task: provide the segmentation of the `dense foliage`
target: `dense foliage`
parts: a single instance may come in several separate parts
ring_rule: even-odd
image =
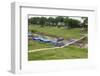
[[[45,17],[32,17],[28,19],[28,23],[30,24],[41,25],[41,27],[48,26],[55,26],[59,27],[72,28],[78,28],[84,25],[86,28],[87,24],[87,17],[82,17],[83,21],[84,19],[83,23],[80,21],[76,19],[69,18],[69,17],[62,16],[59,16],[55,17],[47,17],[49,18]]]

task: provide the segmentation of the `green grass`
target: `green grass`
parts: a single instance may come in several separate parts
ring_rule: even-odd
[[[33,40],[35,41],[31,40],[29,40],[28,45],[28,50],[32,50],[37,49],[46,48],[55,47],[51,44],[49,43],[45,43],[38,41]]]
[[[60,37],[64,37],[65,39],[74,38],[80,38],[81,37],[80,33],[80,29],[78,28],[69,29],[65,29],[64,27],[59,28],[57,27],[48,27],[50,26],[41,27],[38,25],[29,25],[29,32],[31,30],[35,30],[35,31],[48,34],[53,35]]]
[[[62,59],[72,59],[87,58],[88,56],[88,50],[85,48],[80,48],[74,45],[73,45],[66,47],[62,48],[49,50],[45,50],[34,52],[28,53],[28,59],[29,61],[34,60],[47,60]],[[33,26],[35,25],[29,25],[29,31],[31,31],[31,30],[43,33],[50,35],[53,35],[59,37],[63,37],[65,39],[71,39],[69,38],[79,39],[79,38],[83,36],[80,34],[80,29],[78,28],[69,29],[65,29],[64,27],[59,28],[57,27],[48,27],[50,26],[40,27],[39,25]],[[32,50],[37,49],[47,48],[54,47],[52,44],[40,42],[39,41],[35,41],[29,40],[28,45],[28,50]]]
[[[88,52],[86,48],[79,48],[71,45],[71,46],[66,47],[57,49],[47,50],[40,51],[28,53],[28,59],[29,61],[34,60],[49,60],[62,59],[75,59],[79,58],[77,59],[82,58],[87,58],[88,57],[87,53],[88,55]]]

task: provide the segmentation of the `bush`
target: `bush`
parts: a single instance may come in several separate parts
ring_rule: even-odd
[[[32,34],[33,33],[37,32],[37,30],[31,30]]]

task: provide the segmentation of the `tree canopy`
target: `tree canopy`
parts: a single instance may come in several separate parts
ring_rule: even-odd
[[[80,17],[84,20],[82,24],[81,21],[76,19],[71,18],[67,16],[66,17],[64,16],[50,17],[52,16],[48,17],[44,17],[46,16],[42,17],[32,17],[28,19],[28,23],[31,24],[37,25],[41,25],[41,27],[48,26],[54,26],[61,27],[74,28],[78,28],[82,25],[84,25],[86,27],[87,26],[87,22],[88,18],[86,17]]]

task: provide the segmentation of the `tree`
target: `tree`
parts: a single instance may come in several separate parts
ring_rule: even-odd
[[[39,23],[39,19],[41,18],[37,17],[33,17],[27,20],[30,22],[28,23],[33,24],[38,24]]]
[[[41,17],[39,23],[41,26],[41,27],[45,27],[44,26],[47,20],[46,17]]]
[[[83,21],[82,26],[85,28],[89,27],[88,26],[88,17],[81,17]]]
[[[53,26],[55,23],[55,19],[53,17],[49,17],[47,21],[48,21],[48,25],[51,26]]]
[[[69,28],[69,26],[68,21],[69,17],[65,17],[64,21],[65,27],[65,28]]]
[[[62,16],[58,16],[55,18],[55,22],[56,26],[61,27],[64,23],[64,17]]]
[[[65,27],[70,28],[79,28],[80,26],[80,21],[78,20],[67,17],[64,19]]]
[[[68,19],[68,23],[71,29],[72,28],[79,28],[80,26],[80,21],[75,19]]]
[[[83,22],[81,23],[83,30],[87,31],[88,29],[87,30],[88,26],[88,17],[81,17],[83,21]]]
[[[69,17],[59,16],[55,16],[57,17],[48,17],[50,18],[44,17],[33,17],[28,19],[29,23],[30,24],[41,25],[41,27],[48,26],[46,25],[51,26],[64,27],[65,25],[65,28],[79,28],[80,26],[80,21],[75,19],[73,19]],[[84,20],[82,24],[82,25],[86,26],[87,24],[87,18],[83,18]]]

